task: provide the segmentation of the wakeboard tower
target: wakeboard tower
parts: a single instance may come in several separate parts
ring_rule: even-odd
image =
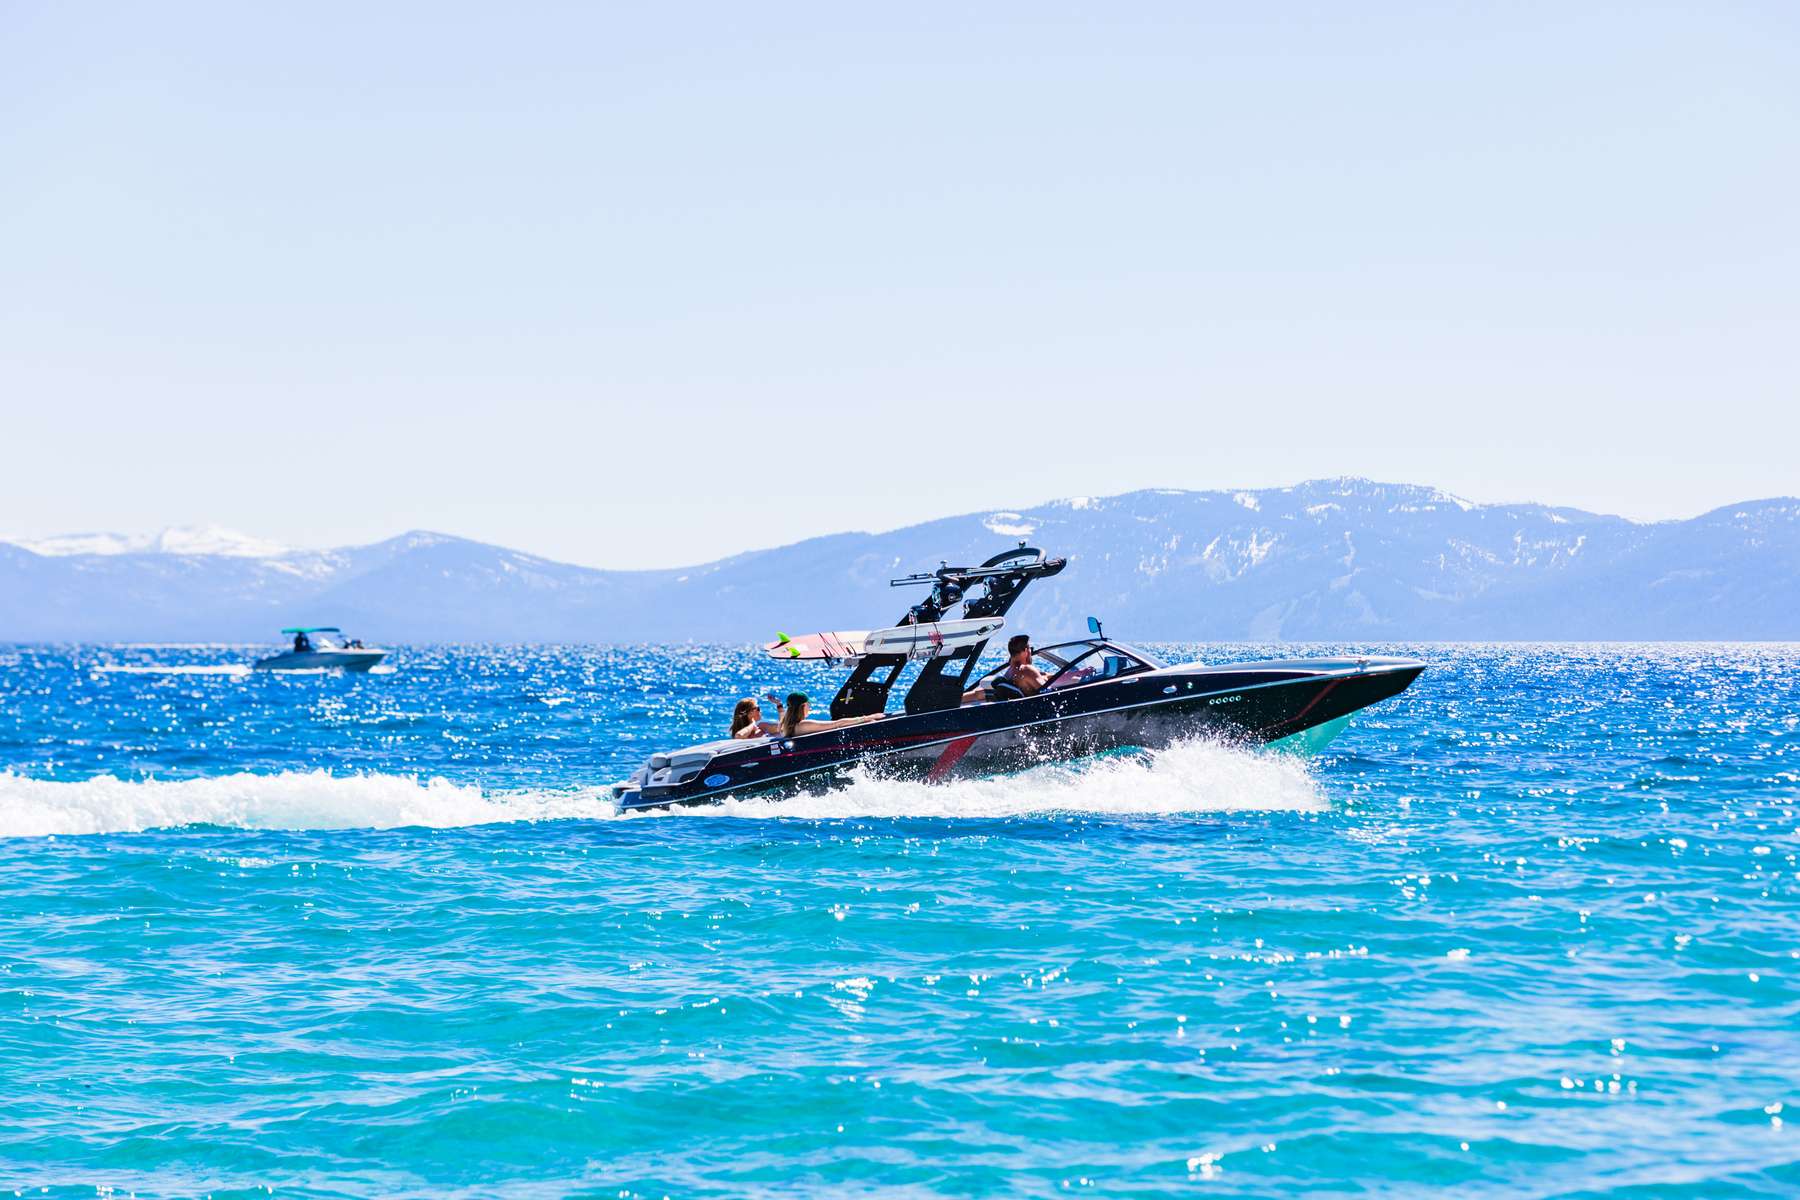
[[[892,587],[929,585],[929,592],[889,629],[779,637],[764,650],[777,659],[820,659],[850,663],[853,669],[830,703],[832,719],[887,713],[883,720],[793,737],[732,738],[658,754],[612,790],[622,810],[714,801],[730,795],[811,790],[845,782],[853,769],[928,782],[1013,769],[1121,748],[1158,748],[1186,738],[1210,736],[1247,744],[1285,743],[1303,750],[1318,749],[1338,734],[1354,711],[1404,691],[1426,666],[1404,658],[1322,658],[1166,666],[1141,650],[1104,637],[1099,622],[1089,618],[1089,638],[1034,649],[1034,660],[1049,681],[1037,694],[1004,698],[988,687],[1006,664],[976,674],[991,639],[1004,628],[1004,616],[1031,583],[1060,574],[1068,563],[1022,544],[975,567],[949,566],[892,580]],[[891,692],[916,662],[898,712],[888,713]]]

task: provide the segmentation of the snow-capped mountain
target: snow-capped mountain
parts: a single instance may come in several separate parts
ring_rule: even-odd
[[[278,557],[292,552],[292,548],[215,525],[201,527],[173,525],[154,535],[129,535],[113,533],[76,533],[37,539],[5,538],[0,539],[43,556],[56,557],[75,555],[109,555],[153,553],[261,558]]]
[[[900,616],[912,594],[887,588],[889,577],[950,561],[976,561],[1025,540],[1072,561],[1068,571],[1029,590],[1007,623],[1042,637],[1078,632],[1089,612],[1105,619],[1109,633],[1128,639],[1395,641],[1445,639],[1800,639],[1800,499],[1749,501],[1684,521],[1641,523],[1564,507],[1474,504],[1431,488],[1336,478],[1276,489],[1221,491],[1153,490],[963,515],[882,533],[842,533],[675,571],[608,571],[579,567],[441,534],[414,532],[370,546],[295,552],[235,535],[156,539],[154,544],[69,549],[75,542],[0,545],[0,641],[269,639],[284,624],[330,622],[385,641],[595,642],[764,639],[777,631],[884,626]]]

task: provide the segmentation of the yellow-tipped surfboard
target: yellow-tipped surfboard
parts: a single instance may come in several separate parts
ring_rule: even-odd
[[[781,659],[845,660],[876,654],[899,654],[916,660],[951,652],[987,639],[1004,625],[999,617],[990,617],[900,626],[872,631],[840,631],[822,632],[795,637],[782,633],[764,648],[770,657]]]

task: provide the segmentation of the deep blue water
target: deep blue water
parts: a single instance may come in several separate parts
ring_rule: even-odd
[[[1315,762],[1202,745],[937,788],[866,781],[828,797],[615,819],[604,787],[657,747],[713,738],[737,694],[813,679],[808,667],[765,669],[744,649],[408,649],[373,677],[245,675],[246,648],[0,649],[0,1185],[34,1194],[543,1196],[1149,1194],[1800,1195],[1792,1105],[1800,1096],[1800,715],[1800,646],[1381,646],[1434,664],[1412,691],[1364,715]],[[1214,661],[1266,648],[1192,647]]]

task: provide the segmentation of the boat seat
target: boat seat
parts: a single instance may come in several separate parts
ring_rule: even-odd
[[[716,741],[704,741],[695,747],[689,747],[684,750],[666,750],[650,756],[650,770],[661,770],[666,766],[685,766],[706,765],[719,751],[753,744],[736,738],[723,738]]]
[[[696,774],[717,754],[728,749],[739,748],[756,743],[735,739],[723,739],[674,751],[654,753],[648,759],[647,768],[655,783],[672,781],[679,782]],[[667,778],[654,778],[665,772],[669,773]]]

